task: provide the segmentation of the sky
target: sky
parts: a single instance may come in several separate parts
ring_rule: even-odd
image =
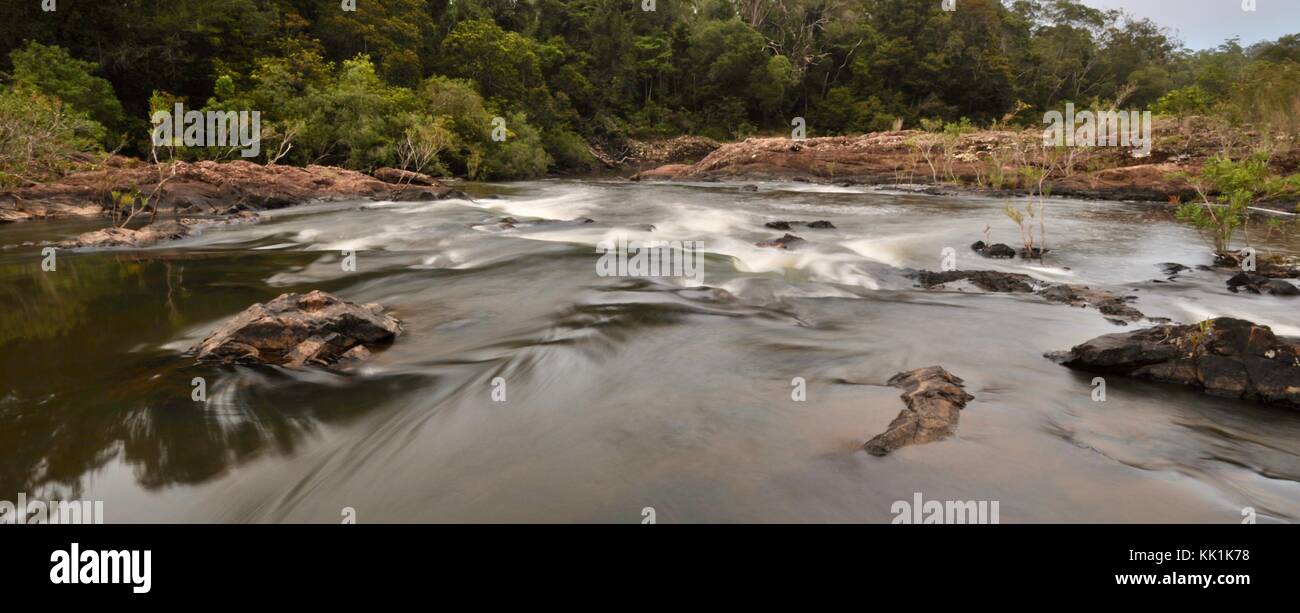
[[[1243,0],[1082,0],[1084,4],[1100,8],[1117,8],[1140,17],[1147,17],[1160,25],[1175,31],[1189,48],[1198,50],[1216,47],[1228,38],[1239,36],[1244,47],[1263,40],[1273,40],[1283,35],[1300,33],[1300,0],[1254,0],[1255,12],[1243,11]]]

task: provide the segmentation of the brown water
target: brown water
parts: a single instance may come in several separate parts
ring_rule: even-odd
[[[1239,522],[1242,507],[1254,507],[1264,521],[1300,518],[1300,412],[1211,398],[1186,389],[1110,378],[1105,402],[1092,402],[1091,376],[1068,371],[1041,356],[1118,328],[1094,312],[1017,296],[918,291],[902,274],[905,268],[938,269],[942,248],[956,248],[959,267],[1015,270],[1047,280],[1096,284],[1136,295],[1144,313],[1187,322],[1225,314],[1269,324],[1282,334],[1300,335],[1295,299],[1230,294],[1220,272],[1196,271],[1164,284],[1159,263],[1208,264],[1207,248],[1162,207],[1055,200],[1049,206],[1048,239],[1056,251],[1043,264],[979,259],[966,247],[992,225],[994,241],[1017,244],[1018,233],[993,199],[926,196],[803,185],[763,184],[755,194],[724,184],[680,185],[547,181],[469,188],[481,197],[474,202],[321,204],[276,211],[258,225],[209,228],[202,235],[149,250],[60,252],[54,272],[41,272],[39,248],[0,250],[0,500],[16,496],[102,499],[108,521],[337,522],[346,506],[363,522],[468,521],[641,521],[643,507],[654,507],[657,521],[890,521],[895,500],[997,500],[1002,522]],[[405,321],[407,333],[352,375],[270,368],[199,366],[184,352],[227,317],[282,292],[324,289],[351,301],[383,303]],[[895,372],[934,364],[964,378],[972,395],[955,437],[876,458],[860,449],[900,411],[899,390],[882,385]],[[594,244],[619,234],[642,239],[702,240],[708,252],[703,287],[687,287],[679,280],[599,277]],[[773,219],[830,219],[837,230],[794,230],[809,242],[790,253],[751,245],[783,234],[762,227]],[[67,237],[88,227],[79,222],[0,226],[0,244]],[[207,403],[189,398],[195,376],[207,381]],[[807,380],[807,402],[790,399],[794,377]],[[523,221],[514,230],[481,225],[504,215]],[[344,249],[358,251],[356,273],[341,270]],[[492,401],[495,377],[505,379],[506,402]],[[1269,249],[1298,254],[1300,245],[1271,244]],[[528,223],[587,217],[597,223]]]

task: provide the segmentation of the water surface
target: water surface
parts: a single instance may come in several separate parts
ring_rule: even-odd
[[[1139,296],[1135,305],[1149,315],[1187,322],[1226,314],[1300,336],[1295,299],[1230,294],[1223,273],[1195,270],[1167,283],[1159,263],[1208,264],[1205,244],[1160,206],[1052,200],[1047,237],[1054,253],[1043,262],[981,260],[966,247],[990,227],[992,240],[1017,245],[1020,236],[995,199],[934,196],[798,184],[761,184],[757,193],[730,184],[656,184],[556,180],[468,188],[474,200],[318,204],[271,212],[257,225],[212,227],[195,237],[150,249],[60,252],[55,272],[42,272],[37,246],[0,250],[0,494],[103,499],[108,521],[334,522],[351,506],[361,522],[462,521],[641,521],[643,507],[654,507],[658,521],[888,522],[895,500],[998,500],[1002,522],[1239,522],[1242,507],[1254,507],[1265,521],[1300,518],[1300,413],[1111,377],[1106,402],[1092,402],[1091,376],[1066,370],[1041,356],[1119,329],[1094,311],[1046,303],[1037,297],[918,291],[903,274],[909,268],[938,269],[943,248],[956,248],[959,266],[1024,272],[1048,281],[1092,284]],[[186,351],[221,322],[254,302],[313,289],[387,306],[405,322],[406,333],[355,373],[196,365]],[[972,394],[955,437],[877,458],[860,451],[902,408],[898,390],[883,385],[896,372],[935,364],[961,376]],[[619,234],[637,240],[702,240],[707,250],[703,287],[670,278],[597,277],[595,244]],[[84,221],[0,226],[0,244],[60,239],[86,229]],[[784,233],[762,227],[767,220],[832,220],[836,230],[795,229],[808,243],[790,252],[753,246]],[[193,378],[207,381],[208,403],[190,400]],[[807,380],[807,401],[791,401],[791,380]],[[344,249],[358,253],[355,273],[340,266]],[[505,379],[506,402],[492,401],[496,377]],[[1300,253],[1298,244],[1268,243],[1275,252]],[[504,215],[520,220],[513,229],[495,224]]]

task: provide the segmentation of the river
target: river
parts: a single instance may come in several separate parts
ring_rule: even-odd
[[[0,496],[101,499],[109,522],[337,522],[351,508],[358,522],[641,522],[648,506],[658,522],[890,522],[894,500],[997,500],[1002,522],[1240,522],[1248,506],[1265,522],[1300,519],[1300,412],[1208,397],[1188,389],[1110,377],[1105,402],[1093,401],[1092,376],[1062,368],[1042,355],[1121,328],[1092,310],[1049,303],[1036,296],[917,290],[904,269],[939,269],[944,247],[955,248],[959,267],[1023,272],[1044,280],[1091,284],[1138,297],[1134,305],[1148,315],[1187,323],[1225,314],[1271,325],[1278,334],[1300,335],[1295,299],[1228,293],[1223,273],[1195,270],[1166,282],[1160,263],[1209,264],[1208,247],[1160,206],[1051,199],[1046,226],[1051,253],[1043,263],[981,259],[968,248],[989,226],[994,242],[1021,242],[999,199],[764,182],[755,193],[727,183],[674,184],[587,180],[464,185],[474,200],[321,203],[267,212],[260,224],[207,227],[200,235],[148,249],[60,252],[55,271],[43,272],[38,247],[0,250]],[[319,288],[351,301],[381,303],[404,321],[405,333],[353,373],[198,365],[185,352],[226,319],[255,302]],[[900,390],[883,385],[896,372],[937,364],[964,379],[971,395],[955,437],[873,458],[860,448],[900,412]],[[598,276],[596,244],[617,235],[640,240],[699,240],[706,249],[702,287],[678,279]],[[75,221],[0,226],[0,244],[67,238],[103,223]],[[784,234],[762,225],[773,220],[830,220],[836,229],[793,229],[807,242],[789,251],[754,246]],[[1300,244],[1257,240],[1259,247],[1297,255]],[[191,400],[193,379],[203,378],[208,401]],[[793,379],[806,381],[806,401],[792,399]],[[343,250],[356,252],[356,271],[343,270]],[[504,215],[518,219],[513,229],[495,224]]]

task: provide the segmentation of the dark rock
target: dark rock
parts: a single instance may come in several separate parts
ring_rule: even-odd
[[[1028,249],[1022,248],[1016,251],[1023,259],[1040,259],[1053,250],[1047,249],[1036,248]]]
[[[1016,273],[1008,273],[996,271],[947,271],[941,272],[921,271],[913,276],[922,288],[933,289],[953,282],[968,281],[983,291],[1003,293],[1031,293],[1035,291],[1034,284],[1038,282],[1027,275]]]
[[[1300,295],[1300,288],[1286,281],[1266,277],[1255,273],[1241,272],[1230,278],[1227,282],[1227,286],[1230,291],[1237,293],[1243,288],[1251,293],[1285,296],[1291,296]]]
[[[383,308],[376,304],[362,305],[346,302],[330,294],[317,290],[304,295],[292,293],[284,294],[264,304],[255,304],[222,325],[195,348],[198,361],[228,364],[271,364],[299,368],[307,364],[328,365],[343,361],[351,362],[369,356],[369,348],[391,342],[402,330],[399,320],[383,314]]]
[[[1128,304],[1135,297],[1118,297],[1109,291],[1090,288],[1086,286],[1057,284],[1039,291],[1038,294],[1051,302],[1063,303],[1078,307],[1092,307],[1097,309],[1112,322],[1121,324],[1132,321],[1141,321],[1145,315]]]
[[[1000,243],[991,245],[987,245],[982,241],[978,241],[970,246],[973,250],[985,257],[1000,259],[1009,259],[1015,257],[1016,251],[1011,247],[1005,244]]]
[[[744,185],[740,187],[740,191],[745,192],[758,192],[758,185]]]
[[[1300,406],[1300,339],[1276,337],[1270,328],[1234,318],[1218,318],[1195,325],[1163,325],[1128,333],[1106,335],[1092,339],[1066,352],[1051,353],[1048,357],[1068,367],[1095,373],[1113,374],[1199,387],[1211,395]]]
[[[1190,267],[1176,263],[1164,263],[1159,265],[1165,274],[1171,276],[1171,277],[1180,273],[1191,270]]]
[[[791,234],[787,234],[777,239],[755,243],[759,247],[767,247],[784,249],[788,249],[792,246],[805,241],[802,238]]]
[[[835,229],[835,227],[831,222],[823,220],[813,221],[814,222],[794,221],[774,221],[765,223],[765,227],[778,230],[785,231],[791,230],[793,226],[803,226],[812,229]]]
[[[882,456],[904,446],[941,440],[955,433],[959,419],[960,410],[974,397],[964,392],[962,380],[939,366],[932,366],[894,375],[887,384],[905,390],[901,397],[907,406],[890,424],[887,430],[873,438],[864,445],[864,449],[873,455]]]
[[[1051,302],[1080,307],[1094,307],[1113,322],[1122,324],[1131,321],[1137,321],[1145,318],[1142,313],[1128,304],[1134,297],[1118,297],[1108,291],[1090,288],[1086,286],[1045,283],[1023,274],[994,271],[947,271],[943,272],[921,271],[911,275],[925,289],[942,289],[946,284],[965,281],[986,292],[1005,293],[1034,293]]]

